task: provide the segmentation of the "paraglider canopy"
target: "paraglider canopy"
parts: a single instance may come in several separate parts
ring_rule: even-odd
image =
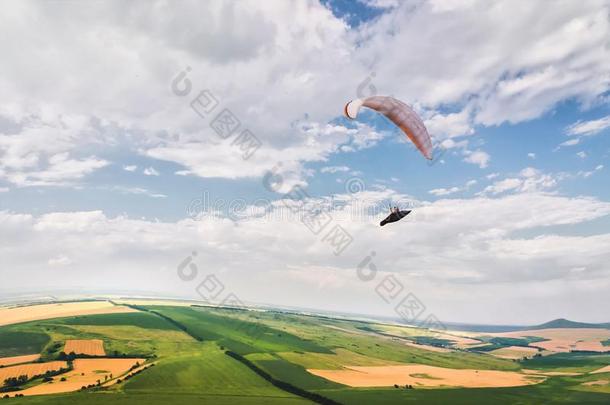
[[[382,114],[402,130],[424,156],[428,159],[432,160],[432,142],[422,120],[412,108],[406,104],[392,97],[386,96],[372,96],[362,99],[356,99],[347,103],[344,108],[344,112],[347,118],[352,119],[356,119],[360,109],[364,106]]]

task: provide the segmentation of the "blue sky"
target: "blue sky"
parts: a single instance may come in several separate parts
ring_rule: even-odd
[[[491,127],[478,126],[468,141],[492,156],[486,168],[464,162],[462,154],[451,149],[437,148],[437,153],[442,153],[442,161],[431,164],[420,157],[414,146],[404,140],[404,135],[389,122],[372,114],[364,114],[360,120],[388,134],[373,147],[358,151],[332,154],[326,161],[307,164],[305,168],[315,170],[315,175],[307,179],[309,193],[313,196],[323,196],[344,193],[345,181],[355,177],[372,187],[390,187],[398,192],[410,195],[419,200],[433,200],[446,197],[432,195],[429,190],[456,187],[463,188],[468,181],[477,180],[476,185],[452,194],[451,197],[472,197],[499,178],[512,176],[529,166],[547,173],[572,173],[595,171],[599,165],[606,165],[610,154],[610,143],[605,135],[606,130],[576,146],[559,147],[560,143],[568,139],[567,128],[576,122],[593,120],[610,115],[610,108],[605,104],[585,110],[575,101],[569,99],[538,118],[516,124],[506,123]],[[250,202],[260,198],[278,198],[261,186],[261,179],[232,180],[174,175],[182,167],[175,163],[161,161],[126,152],[119,145],[100,155],[113,163],[88,176],[82,186],[87,189],[68,187],[16,187],[2,196],[5,206],[16,212],[41,214],[58,211],[73,211],[102,209],[110,214],[173,221],[184,218],[188,197],[197,198],[205,191],[214,199],[222,200],[243,199]],[[605,168],[585,179],[579,177],[563,179],[554,190],[566,195],[587,195],[610,201],[610,189],[606,186],[608,177]],[[321,172],[324,167],[346,167],[349,171]],[[350,121],[341,117],[334,121],[350,127]],[[152,175],[142,173],[146,168],[153,168],[158,174]],[[125,166],[135,166],[134,171],[126,171]],[[499,176],[492,179],[486,177],[495,174]],[[587,157],[578,157],[582,151]],[[138,190],[147,190],[135,195]],[[6,181],[3,186],[11,187]]]
[[[589,321],[608,321],[592,310],[610,304],[606,292],[610,284],[610,192],[608,187],[610,150],[610,26],[607,1],[561,2],[551,10],[539,3],[517,8],[509,2],[431,0],[414,2],[370,1],[195,3],[149,10],[144,3],[107,2],[86,8],[73,4],[59,4],[57,10],[35,2],[14,3],[0,20],[1,37],[20,37],[22,45],[0,42],[5,62],[0,70],[0,191],[0,229],[7,268],[17,269],[15,278],[0,287],[0,294],[63,290],[202,298],[194,287],[176,277],[176,265],[195,249],[201,274],[213,274],[244,301],[393,316],[395,307],[380,299],[375,286],[394,276],[441,320],[495,323],[535,323],[562,316]],[[424,121],[441,157],[430,165],[388,120],[368,110],[352,122],[341,115],[346,101],[371,94],[392,95],[414,106]],[[307,192],[306,204],[320,207],[352,237],[352,243],[338,255],[321,234],[312,233],[288,208],[286,194],[295,186]],[[227,107],[241,123],[238,132],[248,128],[262,144],[249,159],[244,159],[232,136],[223,141],[210,127],[216,113]],[[378,227],[390,201],[415,208],[413,214],[397,225]],[[355,267],[373,250],[379,275],[373,284],[354,276]],[[204,89],[219,102],[213,113],[200,117],[191,106]],[[265,174],[274,169],[283,179],[283,186],[273,192],[264,187]],[[186,95],[177,95],[172,85],[183,71],[190,85]],[[216,202],[216,209],[199,209],[200,198]],[[36,16],[45,23],[29,30],[29,17]],[[129,23],[132,15],[143,15],[136,24]]]

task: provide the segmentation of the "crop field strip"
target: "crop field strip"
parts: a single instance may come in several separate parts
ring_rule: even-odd
[[[40,358],[40,354],[35,354],[31,355],[27,355],[8,357],[0,358],[0,367],[4,367],[18,364],[34,362]]]
[[[54,361],[52,362],[24,364],[0,368],[0,382],[12,377],[16,378],[22,375],[26,375],[30,378],[36,375],[41,375],[48,371],[55,371],[67,367],[67,363],[63,361]]]
[[[62,317],[97,314],[134,312],[134,310],[126,306],[117,306],[107,301],[85,301],[83,302],[71,302],[35,305],[10,308],[0,308],[0,326],[3,326],[28,322]]]

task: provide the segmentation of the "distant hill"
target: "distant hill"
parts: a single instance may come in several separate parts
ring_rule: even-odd
[[[448,322],[444,324],[448,329],[453,330],[483,333],[492,333],[515,332],[526,330],[533,330],[557,328],[585,328],[606,329],[610,329],[610,323],[587,323],[571,321],[563,318],[559,318],[539,325],[528,326],[520,325],[488,325],[474,324],[454,323]]]
[[[527,327],[527,329],[538,329],[561,328],[589,328],[606,329],[610,329],[610,323],[599,323],[595,324],[591,323],[576,322],[561,318],[535,326]]]

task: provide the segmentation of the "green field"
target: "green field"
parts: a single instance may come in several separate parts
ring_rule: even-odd
[[[527,347],[531,343],[544,341],[547,339],[536,337],[510,338],[509,337],[487,337],[483,336],[478,338],[488,344],[484,346],[480,346],[468,349],[469,351],[478,352],[487,352],[507,347],[514,346]]]
[[[278,381],[296,389],[344,404],[395,404],[402,403],[433,404],[457,404],[490,403],[498,404],[583,403],[608,403],[610,393],[608,387],[582,385],[600,379],[610,379],[610,373],[586,374],[610,363],[610,355],[565,353],[541,357],[521,362],[501,359],[486,354],[463,351],[437,352],[406,345],[405,340],[446,346],[447,341],[433,337],[429,331],[355,321],[293,314],[276,311],[250,311],[197,307],[156,306],[141,307],[144,312],[63,318],[19,324],[0,328],[0,355],[5,356],[40,353],[46,361],[56,359],[66,339],[102,339],[108,356],[144,356],[155,365],[127,381],[81,393],[19,398],[5,401],[29,404],[156,404],[292,404],[313,403],[290,389],[277,385]],[[414,363],[461,369],[516,370],[523,368],[550,371],[578,371],[584,375],[550,377],[543,383],[524,387],[466,389],[462,388],[416,389],[377,388],[373,389],[353,388],[329,381],[309,373],[308,368],[340,370],[345,365],[377,366]],[[526,344],[531,338],[521,339],[487,340],[492,345]],[[260,372],[224,353],[228,350],[242,356]],[[380,335],[387,332],[400,337]]]
[[[405,403],[420,404],[451,404],[459,405],[488,404],[501,405],[526,404],[608,404],[608,394],[592,392],[577,391],[572,388],[579,386],[581,381],[565,378],[554,378],[546,382],[535,386],[508,388],[466,389],[438,389],[434,390],[424,389],[417,390],[381,389],[372,390],[364,389],[343,390],[324,393],[330,397],[345,404],[376,404],[385,405]]]
[[[8,328],[0,328],[0,357],[7,357],[39,353],[48,342],[49,342],[50,338],[46,333],[36,332],[21,331]]]
[[[138,312],[140,313],[107,314],[105,315],[96,315],[82,316],[64,319],[62,321],[63,324],[68,325],[83,325],[106,326],[135,326],[146,329],[174,330],[177,328],[167,321],[153,314]]]
[[[610,364],[610,354],[594,354],[572,353],[559,353],[557,354],[534,358],[522,362],[523,367],[525,368],[571,372],[590,372]]]
[[[190,394],[205,393],[209,395],[225,395],[294,398],[295,397],[272,386],[263,379],[252,372],[245,366],[225,355],[216,344],[211,342],[200,345],[191,352],[187,352],[162,362],[158,366],[125,384],[124,391],[129,394],[136,393],[145,393],[153,390],[160,393]]]

